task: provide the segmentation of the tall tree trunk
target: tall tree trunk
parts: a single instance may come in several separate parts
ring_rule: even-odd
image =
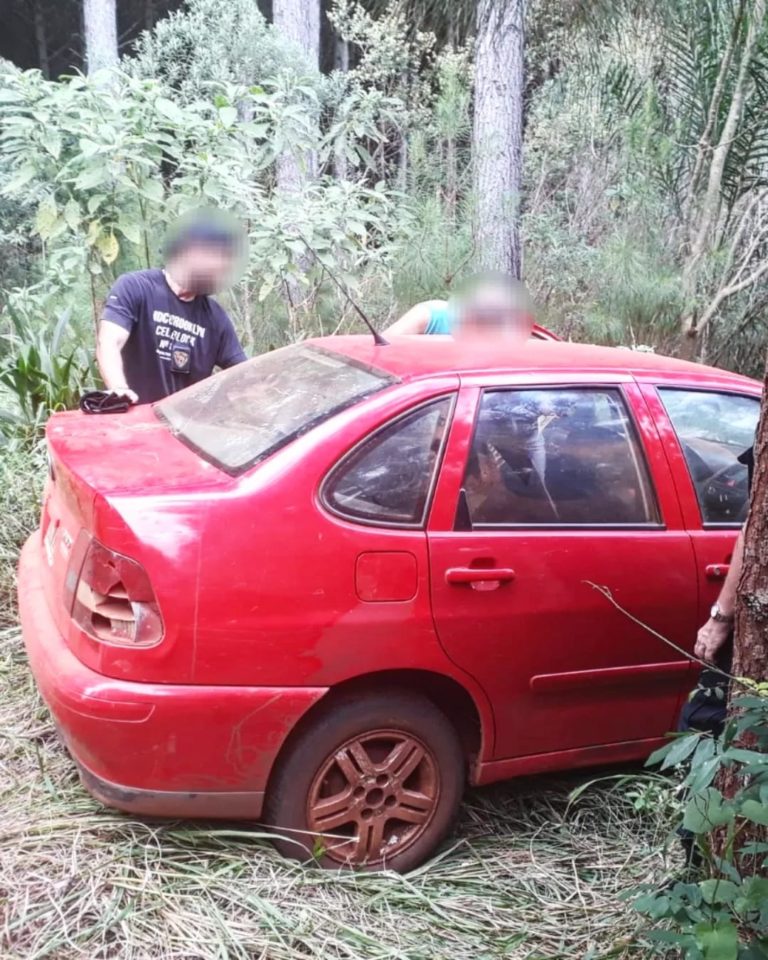
[[[519,278],[521,270],[520,199],[522,171],[523,96],[524,82],[524,32],[525,0],[478,0],[473,139],[473,160],[475,215],[475,258],[477,267],[507,272]]]
[[[755,447],[755,467],[749,516],[745,530],[743,568],[737,595],[733,664],[731,672],[734,677],[747,678],[759,682],[768,682],[768,368],[766,368],[765,387]],[[738,835],[738,849],[751,842],[768,842],[768,828],[749,823]],[[735,767],[722,771],[718,786],[725,797],[732,797],[741,785]],[[741,861],[742,873],[757,866],[765,857],[760,857]],[[724,831],[717,831],[714,836],[715,848],[719,854],[723,853]],[[744,687],[732,687],[731,696],[744,695]],[[729,703],[729,716],[735,711]]]
[[[33,0],[33,15],[35,38],[38,56],[38,65],[43,75],[46,79],[50,79],[50,63],[44,14],[42,9],[41,0]]]
[[[144,5],[144,26],[146,30],[150,30],[154,27],[156,20],[156,15],[155,0],[145,0]]]
[[[101,69],[115,67],[119,62],[118,51],[116,9],[116,0],[83,0],[83,15],[84,21],[87,71],[90,75]]]
[[[319,71],[320,42],[320,0],[273,0],[273,24],[285,38],[299,47],[306,56],[310,70]],[[279,187],[292,190],[297,189],[307,179],[312,179],[316,174],[316,158],[312,153],[299,158],[292,154],[284,154],[278,161],[277,174]]]
[[[273,0],[273,23],[277,30],[287,39],[299,47],[306,56],[310,70],[319,71],[320,39],[320,0]],[[277,189],[285,194],[300,194],[306,181],[315,178],[317,171],[317,160],[315,155],[309,151],[299,158],[295,153],[286,151],[276,161]],[[295,310],[298,306],[308,309],[311,305],[299,284],[288,282],[285,287],[292,326],[296,324]],[[307,255],[298,257],[293,262],[300,273],[305,273],[312,259]]]

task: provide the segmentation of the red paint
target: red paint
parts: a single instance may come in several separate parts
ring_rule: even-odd
[[[418,588],[418,566],[416,558],[413,554],[404,552],[366,552],[357,557],[356,570],[356,592],[360,600],[367,602],[402,602],[414,599]]]
[[[478,710],[482,741],[471,768],[474,783],[516,774],[641,756],[671,727],[691,674],[680,655],[621,615],[589,582],[609,588],[616,601],[688,651],[719,586],[707,569],[727,563],[737,528],[704,529],[680,445],[655,390],[660,383],[759,396],[759,385],[744,378],[667,358],[621,350],[542,341],[504,349],[437,338],[395,338],[391,346],[377,347],[368,336],[324,339],[324,348],[389,372],[402,380],[321,423],[239,477],[227,476],[170,435],[149,406],[118,416],[55,415],[47,428],[55,478],[48,483],[41,530],[25,546],[19,577],[22,620],[33,673],[91,789],[105,801],[134,811],[257,817],[274,763],[296,724],[346,681],[405,675],[435,674],[465,688]],[[600,387],[618,391],[636,433],[658,506],[659,524],[633,528],[519,528],[454,530],[457,504],[482,391],[492,387]],[[319,496],[324,479],[343,456],[380,426],[433,397],[457,397],[425,526],[398,529],[352,522],[327,513]],[[77,627],[68,604],[83,562],[82,529],[107,548],[141,565],[162,614],[163,640],[140,650],[97,641]]]

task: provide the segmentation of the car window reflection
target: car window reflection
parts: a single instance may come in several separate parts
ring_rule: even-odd
[[[621,396],[616,390],[548,390],[511,390],[487,392],[482,399],[464,482],[465,498],[471,525],[613,525],[658,523],[659,518],[645,466]]]
[[[747,467],[737,459],[753,444],[759,413],[759,403],[756,398],[694,390],[662,388],[659,393],[679,439],[697,495],[703,521],[707,523],[740,524],[746,519],[749,497]]]

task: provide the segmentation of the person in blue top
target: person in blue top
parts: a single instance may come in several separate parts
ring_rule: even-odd
[[[512,334],[524,339],[530,336],[533,326],[533,308],[532,301],[521,283],[504,274],[488,273],[472,279],[461,288],[456,296],[449,301],[436,299],[420,302],[411,308],[386,330],[387,335],[441,335],[460,336],[478,334]]]

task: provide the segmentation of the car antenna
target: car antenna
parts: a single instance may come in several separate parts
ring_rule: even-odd
[[[341,282],[327,266],[323,264],[324,269],[337,288],[341,291],[371,332],[376,345],[381,346],[391,345],[390,343],[374,326],[372,322],[352,296],[347,286]],[[317,257],[316,253],[301,232],[297,230],[299,237],[313,256]]]

